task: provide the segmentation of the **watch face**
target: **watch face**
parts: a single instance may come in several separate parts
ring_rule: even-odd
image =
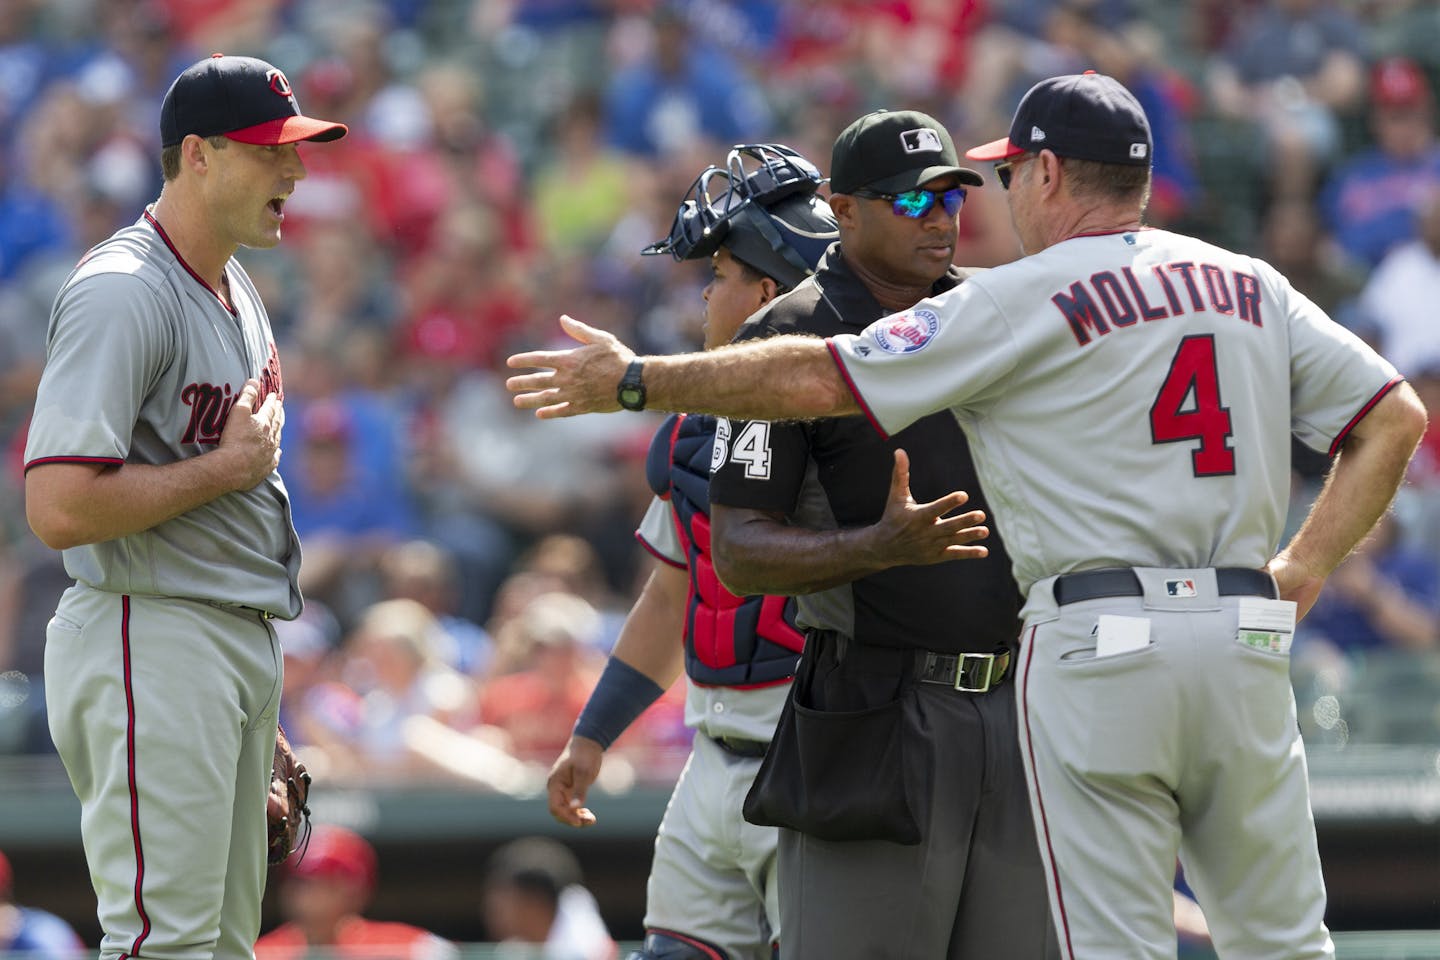
[[[621,405],[626,408],[635,409],[641,408],[645,399],[645,395],[642,388],[631,386],[624,386],[619,390],[618,399]]]
[[[623,408],[634,411],[643,410],[647,399],[645,387],[641,378],[641,363],[637,360],[632,362],[626,371],[617,389],[617,400]]]

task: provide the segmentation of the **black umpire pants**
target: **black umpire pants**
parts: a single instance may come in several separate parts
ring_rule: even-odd
[[[986,694],[970,694],[912,678],[913,657],[873,657],[845,656],[848,640],[823,633],[810,638],[794,682],[797,702],[818,711],[867,711],[899,700],[904,771],[856,771],[859,776],[901,776],[921,830],[918,845],[876,840],[825,840],[786,828],[780,831],[779,874],[783,960],[1040,960],[1059,957],[1046,896],[1046,881],[1035,838],[1018,741],[1013,681],[1009,678]]]

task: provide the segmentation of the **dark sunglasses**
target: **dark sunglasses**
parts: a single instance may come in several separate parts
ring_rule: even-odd
[[[864,198],[888,201],[892,204],[892,211],[895,215],[913,219],[922,219],[940,202],[948,215],[952,217],[958,214],[963,206],[967,193],[961,186],[942,191],[937,191],[919,188],[896,194],[878,192],[861,189],[854,191],[854,195]]]
[[[994,171],[1001,186],[1002,190],[1009,191],[1015,167],[1033,158],[1025,154],[1020,154],[1010,159],[998,162],[994,166]]]

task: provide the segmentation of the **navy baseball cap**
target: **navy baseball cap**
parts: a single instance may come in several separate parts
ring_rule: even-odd
[[[348,133],[347,125],[303,116],[286,75],[273,65],[257,58],[216,54],[184,70],[171,85],[162,102],[160,120],[161,143],[164,148],[177,145],[189,134],[207,137],[221,135],[238,142],[263,145],[286,144],[304,140],[333,141]]]
[[[1024,153],[1052,150],[1057,156],[1124,165],[1150,165],[1153,149],[1150,127],[1143,109],[1132,93],[1112,77],[1090,71],[1080,74],[1058,76],[1039,82],[1028,91],[1016,109],[1008,137],[970,149],[965,156],[972,160],[997,161]]]
[[[839,134],[832,148],[830,187],[833,193],[848,194],[863,188],[885,193],[904,193],[941,176],[956,175],[962,184],[983,186],[983,175],[958,165],[958,156],[950,134],[939,121],[922,112],[878,110],[856,119]]]

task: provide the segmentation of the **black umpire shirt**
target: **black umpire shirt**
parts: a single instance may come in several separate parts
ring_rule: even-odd
[[[793,524],[813,529],[847,528],[874,524],[884,512],[893,468],[893,450],[903,448],[909,454],[911,490],[916,502],[925,503],[958,489],[971,494],[965,510],[982,509],[990,516],[963,431],[949,411],[925,417],[886,440],[862,415],[805,422],[718,420],[710,491],[711,503],[747,509],[785,513]],[[803,628],[834,631],[867,645],[922,648],[942,652],[988,652],[1017,640],[1021,599],[1011,575],[1010,559],[992,525],[988,558],[889,569],[832,589],[798,597],[797,623]],[[734,338],[739,341],[793,333],[821,336],[857,332],[888,313],[847,266],[838,243],[830,246],[815,275],[750,318]],[[969,273],[953,266],[931,289],[935,295],[959,284]]]

